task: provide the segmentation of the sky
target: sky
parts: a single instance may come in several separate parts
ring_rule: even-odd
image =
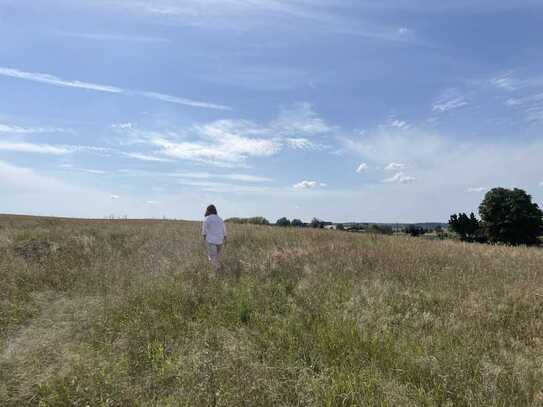
[[[0,213],[82,217],[111,217],[201,219],[206,205],[214,203],[223,217],[263,216],[273,221],[282,216],[308,221],[314,217],[332,221],[389,222],[447,221],[451,213],[476,211],[486,191],[494,187],[523,188],[543,207],[543,2],[535,0],[129,0],[0,0]]]

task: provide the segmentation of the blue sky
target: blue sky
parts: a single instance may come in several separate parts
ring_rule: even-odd
[[[524,188],[543,205],[543,5],[542,1],[434,0],[327,1],[323,0],[42,0],[0,0],[0,212],[89,217],[106,216],[200,218],[205,205],[215,203],[224,217],[264,215],[272,220],[284,215],[290,218],[397,222],[444,221],[455,211],[475,211],[486,190],[496,186]]]

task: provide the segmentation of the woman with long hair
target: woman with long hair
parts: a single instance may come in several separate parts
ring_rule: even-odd
[[[218,216],[217,210],[214,205],[209,205],[206,210],[205,214],[205,218],[202,225],[202,236],[207,245],[208,257],[214,269],[217,270],[220,268],[220,258],[223,250],[223,246],[226,242],[227,235],[224,221]]]

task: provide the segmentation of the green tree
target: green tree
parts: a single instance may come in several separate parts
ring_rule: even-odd
[[[304,223],[299,219],[293,219],[291,222],[291,226],[298,227],[303,227],[304,225]]]
[[[486,233],[491,242],[499,242],[514,245],[519,245],[524,244],[531,245],[540,243],[538,238],[543,232],[543,213],[536,203],[532,202],[532,197],[523,190],[516,188],[512,190],[503,188],[494,188],[486,194],[484,199],[479,208],[479,212],[483,222]]]
[[[287,227],[291,225],[291,223],[286,217],[282,217],[276,221],[276,225],[279,226],[283,227]]]
[[[270,225],[270,223],[266,218],[262,217],[253,217],[255,218],[250,218],[250,223],[260,225]]]
[[[323,228],[324,226],[322,221],[317,218],[313,218],[310,223],[310,227],[315,228]]]
[[[480,240],[481,232],[481,226],[474,213],[472,212],[469,217],[464,213],[455,214],[451,216],[449,222],[449,226],[453,231],[459,235],[462,241],[467,241],[471,242],[476,240]]]
[[[345,230],[345,228],[343,224],[337,224],[336,227],[337,230],[341,230],[341,231]]]

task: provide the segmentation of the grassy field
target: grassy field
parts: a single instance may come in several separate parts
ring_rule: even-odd
[[[199,234],[199,223],[164,221],[79,221],[0,216],[0,405],[5,406],[465,406],[543,406],[543,250],[487,246],[393,236],[358,235],[343,232],[232,225],[222,274],[212,275]]]

